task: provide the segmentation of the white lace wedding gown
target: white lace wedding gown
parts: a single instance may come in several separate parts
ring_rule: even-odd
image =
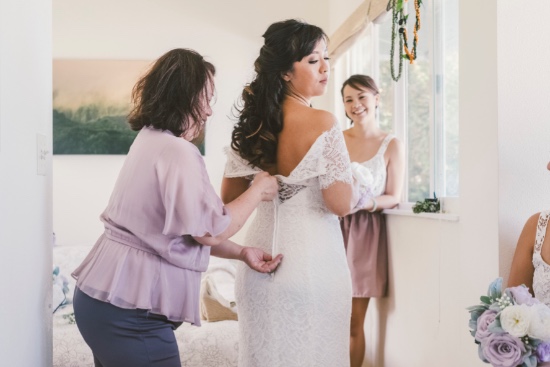
[[[319,136],[303,159],[288,177],[277,176],[281,187],[278,200],[261,204],[246,236],[245,245],[258,247],[269,253],[284,255],[283,261],[273,275],[256,273],[245,265],[238,269],[235,288],[238,311],[240,336],[239,345],[239,367],[349,367],[349,335],[351,308],[351,282],[338,218],[328,210],[322,197],[322,190],[339,181],[348,183],[352,181],[349,158],[340,129],[336,126]],[[261,170],[249,166],[235,151],[227,149],[228,160],[225,173],[226,177],[251,177]]]
[[[534,267],[533,286],[534,295],[537,299],[550,307],[550,265],[542,257],[541,252],[545,237],[550,215],[550,211],[542,211],[540,214],[537,226],[536,237],[533,254],[532,261]]]

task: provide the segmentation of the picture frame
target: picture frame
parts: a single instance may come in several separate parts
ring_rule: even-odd
[[[53,59],[53,155],[99,154],[106,155],[118,155],[127,153],[137,133],[131,129],[127,121],[127,117],[132,108],[131,95],[133,87],[138,80],[150,68],[152,61],[146,60],[72,59]],[[204,149],[204,134],[193,142],[199,149],[204,156]]]

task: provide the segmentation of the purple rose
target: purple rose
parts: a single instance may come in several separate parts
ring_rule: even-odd
[[[481,342],[492,334],[488,329],[489,325],[496,319],[497,312],[493,310],[487,310],[481,314],[477,320],[477,329],[475,335],[475,339],[480,342]]]
[[[523,362],[523,356],[526,352],[526,348],[519,338],[511,336],[510,334],[505,333],[503,334],[493,334],[486,338],[484,340],[481,345],[483,355],[487,361],[495,367],[513,367],[521,365]]]
[[[537,360],[539,363],[546,362],[550,362],[550,343],[542,343],[537,346],[536,352]]]
[[[537,299],[533,297],[526,286],[522,285],[520,286],[512,287],[508,289],[511,294],[513,299],[514,299],[515,303],[519,305],[524,304],[531,306],[540,302]]]

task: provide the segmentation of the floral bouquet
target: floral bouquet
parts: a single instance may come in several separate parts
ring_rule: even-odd
[[[374,180],[374,178],[370,170],[365,167],[359,163],[355,162],[351,162],[352,175],[359,183],[359,194],[360,198],[357,204],[356,203],[356,208],[361,208],[365,207],[369,200],[375,196],[372,191],[372,187]]]
[[[506,288],[502,293],[502,278],[497,278],[489,287],[487,295],[480,297],[481,303],[468,308],[471,317],[469,323],[471,334],[475,339],[475,343],[479,345],[478,350],[480,359],[496,367],[535,367],[541,363],[550,361],[550,308],[533,297],[524,285],[516,287]]]

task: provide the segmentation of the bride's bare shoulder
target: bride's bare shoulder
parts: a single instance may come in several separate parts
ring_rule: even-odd
[[[311,108],[311,107],[304,106],[295,110],[287,116],[289,124],[293,126],[296,130],[301,130],[308,133],[306,135],[311,135],[318,136],[334,127],[337,122],[336,117],[331,113],[324,110]]]
[[[337,120],[336,116],[331,113],[327,111],[323,110],[312,109],[312,117],[311,122],[316,126],[318,131],[323,132],[331,129],[337,124]]]

